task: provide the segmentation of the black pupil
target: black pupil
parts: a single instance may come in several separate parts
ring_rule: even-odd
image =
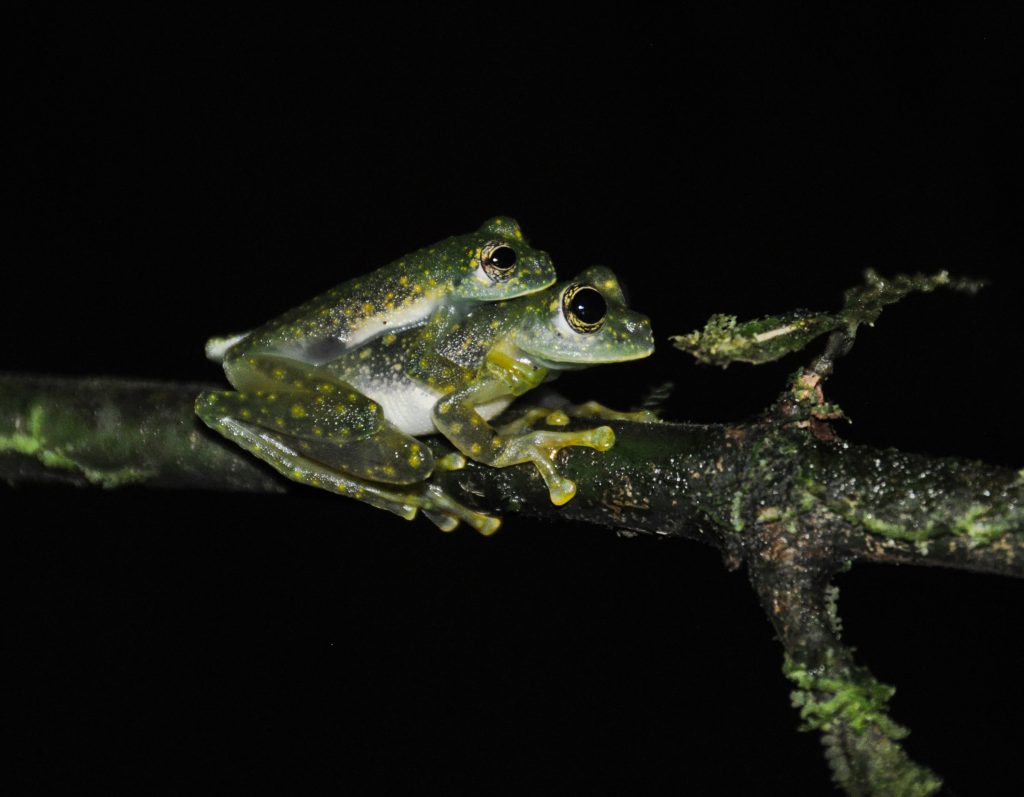
[[[511,269],[514,265],[516,261],[516,253],[511,247],[505,246],[499,246],[494,249],[490,256],[489,261],[492,265],[499,269],[504,270]]]
[[[588,287],[582,287],[572,297],[570,304],[570,310],[577,318],[585,324],[598,324],[604,317],[608,308],[603,297],[596,289]]]

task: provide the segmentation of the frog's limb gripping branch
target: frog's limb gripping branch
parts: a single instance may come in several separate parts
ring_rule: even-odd
[[[852,794],[934,794],[938,779],[905,757],[897,741],[903,731],[885,715],[886,688],[857,666],[836,636],[830,576],[858,561],[935,565],[1024,578],[1024,473],[959,459],[926,457],[845,444],[829,434],[826,420],[807,422],[806,403],[822,415],[818,400],[799,401],[794,387],[776,409],[750,425],[615,423],[616,443],[607,453],[572,447],[558,453],[559,469],[578,484],[577,497],[561,508],[550,503],[545,485],[531,465],[497,469],[475,464],[434,477],[459,499],[485,509],[555,518],[567,517],[639,533],[704,540],[719,549],[730,567],[744,566],[786,650],[786,667],[805,726],[821,730],[837,780]],[[283,482],[244,452],[203,429],[193,414],[194,397],[208,386],[101,379],[69,379],[0,375],[0,477],[13,484],[40,481],[117,486],[136,483],[154,487],[281,492]],[[802,386],[815,399],[817,385]]]

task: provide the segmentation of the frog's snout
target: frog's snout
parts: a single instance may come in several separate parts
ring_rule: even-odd
[[[653,333],[649,319],[645,316],[641,316],[627,320],[625,325],[627,334],[630,339],[635,341],[639,356],[648,356],[653,353],[655,345]]]

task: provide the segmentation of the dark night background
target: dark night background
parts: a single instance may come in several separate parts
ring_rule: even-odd
[[[629,287],[631,305],[651,315],[660,346],[652,360],[576,373],[559,382],[566,394],[626,407],[665,378],[677,383],[666,416],[693,421],[740,420],[770,402],[800,358],[758,368],[699,368],[664,342],[722,311],[748,317],[800,307],[831,309],[867,266],[885,273],[943,270],[988,278],[990,287],[974,299],[946,293],[908,299],[862,332],[828,388],[856,423],[841,430],[850,440],[1021,467],[1022,210],[1021,41],[1008,16],[920,5],[898,13],[832,2],[809,14],[753,14],[737,9],[653,15],[630,7],[565,23],[506,14],[360,20],[344,15],[147,11],[144,17],[33,15],[13,27],[21,44],[6,105],[8,214],[0,337],[0,370],[218,381],[221,374],[201,356],[207,336],[248,328],[340,281],[498,214],[512,214],[566,277],[595,262],[612,266]],[[693,543],[618,538],[611,530],[510,517],[492,540],[462,529],[451,535],[310,489],[286,497],[24,488],[0,491],[10,595],[6,619],[8,722],[16,737],[15,793],[51,793],[57,784],[159,794],[222,792],[243,787],[310,794],[372,777],[378,788],[654,793],[829,793],[828,774],[816,736],[797,733],[778,647],[742,572],[726,573],[716,552]],[[881,680],[898,685],[892,716],[910,728],[909,753],[940,771],[959,794],[1009,794],[1020,776],[1024,590],[1020,583],[947,571],[862,567],[840,578],[846,640]]]

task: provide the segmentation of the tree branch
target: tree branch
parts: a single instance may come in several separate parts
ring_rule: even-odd
[[[907,732],[887,717],[885,705],[892,690],[874,680],[839,641],[832,576],[859,561],[932,565],[1024,578],[1024,473],[960,459],[930,457],[846,444],[832,432],[814,371],[799,373],[790,391],[756,422],[737,425],[613,422],[618,441],[608,453],[573,447],[559,453],[559,469],[578,484],[578,495],[563,508],[551,505],[545,485],[531,465],[497,469],[475,464],[434,477],[461,500],[492,511],[581,520],[630,532],[701,540],[719,549],[730,569],[743,565],[783,645],[787,675],[795,684],[793,699],[807,728],[821,731],[835,778],[850,794],[933,794],[941,787],[937,775],[909,760],[898,743]],[[0,375],[0,476],[10,483],[48,481],[116,487],[127,483],[167,488],[282,492],[281,479],[246,454],[203,429],[193,414],[193,398],[208,386],[105,379],[80,379]],[[448,451],[446,441],[431,439],[431,446]]]

